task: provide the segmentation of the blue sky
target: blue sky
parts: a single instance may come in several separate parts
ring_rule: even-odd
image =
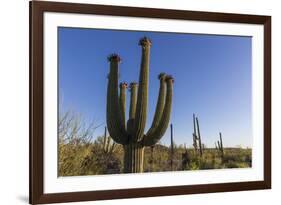
[[[219,137],[218,133],[222,132],[225,146],[252,146],[251,91],[251,69],[252,65],[251,58],[251,37],[169,33],[149,32],[123,31],[71,28],[59,28],[59,93],[62,112],[71,109],[81,114],[88,121],[95,120],[96,124],[104,123],[105,127],[107,73],[109,72],[109,65],[107,61],[107,56],[112,53],[118,53],[122,59],[120,67],[120,81],[132,82],[138,80],[140,64],[141,52],[138,42],[141,37],[146,36],[152,40],[150,69],[149,94],[149,109],[146,130],[149,130],[156,106],[159,84],[157,77],[160,72],[164,72],[173,75],[175,81],[174,86],[173,107],[171,121],[174,125],[174,136],[176,144],[183,144],[192,145],[192,134],[193,130],[192,117],[193,112],[198,116],[203,143],[212,148]],[[169,129],[160,141],[165,144],[169,144]],[[95,137],[103,134],[103,126],[95,131]],[[127,107],[129,107],[129,92],[128,95]]]

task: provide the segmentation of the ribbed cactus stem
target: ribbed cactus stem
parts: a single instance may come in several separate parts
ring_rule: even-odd
[[[139,84],[137,102],[136,109],[136,113],[134,125],[134,136],[134,142],[138,142],[142,139],[144,132],[146,121],[147,115],[148,95],[148,89],[149,73],[149,69],[150,53],[151,41],[147,38],[145,37],[140,40],[139,44],[142,48],[141,66],[140,69]]]
[[[167,76],[165,80],[167,85],[167,91],[165,100],[165,104],[159,125],[157,127],[150,135],[146,134],[143,141],[145,146],[150,146],[157,143],[159,141],[166,131],[168,127],[171,113],[172,107],[173,86],[174,80],[172,76]]]
[[[138,173],[143,172],[143,168],[144,152],[144,147],[138,143],[129,143],[131,144],[124,145],[124,172],[127,173]]]
[[[129,119],[127,123],[127,131],[130,136],[132,136],[133,136],[134,132],[134,123],[136,110],[137,96],[137,91],[138,87],[137,83],[133,82],[131,82],[129,87],[130,89],[130,102],[129,115]],[[132,141],[132,137],[130,138]]]
[[[119,63],[121,60],[119,56],[115,54],[113,54],[108,57],[108,61],[110,62],[110,72],[108,77],[107,98],[107,109],[106,116],[108,129],[111,136],[114,140],[114,141],[118,143],[123,144],[127,143],[128,139],[128,137],[124,130],[122,130],[121,125],[120,118],[121,120],[119,107],[118,90],[118,81],[119,67]]]
[[[122,82],[124,83],[120,83],[119,87],[120,87],[119,105],[120,107],[120,116],[121,126],[122,130],[126,130],[126,91],[127,87],[128,87],[126,82]]]
[[[160,73],[158,77],[160,81],[160,85],[158,97],[157,104],[153,120],[152,124],[150,128],[147,133],[147,135],[151,135],[155,130],[159,124],[163,113],[164,106],[165,106],[166,88],[166,74],[164,73]]]
[[[129,115],[129,119],[134,119],[135,117],[136,110],[137,96],[138,84],[134,82],[130,83],[130,86],[129,86],[131,94],[130,97],[130,106]]]

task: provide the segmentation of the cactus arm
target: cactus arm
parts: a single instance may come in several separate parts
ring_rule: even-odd
[[[120,116],[121,128],[122,130],[126,130],[126,95],[127,83],[123,82],[122,84],[121,82],[119,86],[120,88],[119,104],[120,108]]]
[[[159,124],[155,130],[154,132],[149,135],[145,135],[142,143],[146,146],[151,146],[157,143],[165,133],[168,127],[171,113],[172,105],[173,87],[173,83],[174,81],[172,77],[171,76],[168,76],[166,77],[167,89],[165,101],[165,104],[162,116]]]
[[[195,138],[197,136],[196,129],[195,115],[194,113],[193,116],[193,126]]]
[[[149,64],[150,50],[151,42],[148,38],[144,37],[144,38],[140,40],[139,45],[141,45],[142,49],[141,66],[139,80],[138,96],[137,99],[136,112],[134,124],[134,139],[132,139],[136,142],[140,141],[143,137],[143,135],[145,127],[147,115],[148,95],[148,91],[149,71]]]
[[[137,96],[138,87],[137,83],[133,82],[131,82],[129,87],[130,89],[130,102],[129,115],[129,119],[127,123],[127,128],[128,134],[132,136],[133,134],[134,122],[136,110]]]
[[[203,154],[202,148],[201,137],[199,123],[198,118],[196,117],[197,131],[199,143],[199,149],[201,158]]]
[[[126,144],[128,140],[127,134],[122,131],[121,127],[119,110],[118,95],[118,73],[120,58],[118,55],[112,54],[114,55],[109,56],[108,59],[110,63],[110,70],[108,78],[107,96],[106,115],[107,124],[110,135],[113,139],[116,142],[122,144]]]
[[[222,139],[222,135],[220,131],[219,136],[220,134],[220,139],[221,151],[222,159],[224,156],[224,149]]]
[[[222,135],[223,134],[219,133],[220,137],[220,142],[221,148],[223,151],[223,144],[222,139]]]
[[[157,127],[158,126],[162,116],[163,111],[165,104],[166,87],[166,83],[165,81],[166,75],[164,73],[160,73],[162,74],[159,74],[160,85],[158,97],[157,104],[153,120],[152,124],[150,128],[147,133],[147,135],[151,135]]]
[[[138,89],[137,85],[138,87],[137,83],[133,82],[131,83],[130,84],[130,93],[131,91],[130,100],[130,104],[129,115],[129,119],[134,119],[135,117],[136,110],[137,94],[137,89]]]

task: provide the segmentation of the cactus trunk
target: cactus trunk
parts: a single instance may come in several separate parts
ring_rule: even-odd
[[[198,151],[198,142],[197,144],[198,139],[197,134],[196,127],[195,114],[193,114],[193,129],[194,127],[193,136],[193,143],[194,151],[197,155]]]
[[[219,136],[220,140],[216,143],[218,143],[218,149],[220,153],[221,158],[223,159],[224,157],[224,147],[223,146],[222,135],[220,131]]]
[[[171,159],[170,164],[172,172],[173,170],[173,165],[174,151],[173,135],[173,125],[171,122],[170,126],[171,136],[171,156],[170,156],[171,158],[170,161]]]
[[[143,167],[144,151],[144,147],[140,145],[137,143],[131,143],[127,145],[125,145],[123,146],[124,150],[124,172],[127,173],[138,173],[143,172]]]

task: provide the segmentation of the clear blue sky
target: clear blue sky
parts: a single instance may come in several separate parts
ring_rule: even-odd
[[[84,116],[87,121],[93,120],[97,123],[105,123],[106,109],[106,97],[107,75],[109,71],[107,56],[112,53],[118,53],[122,59],[120,67],[120,81],[132,82],[138,80],[141,52],[138,42],[141,37],[146,36],[152,40],[150,69],[149,94],[149,109],[146,130],[150,127],[153,116],[157,99],[159,84],[157,77],[161,71],[173,75],[175,80],[174,86],[173,107],[171,121],[174,125],[174,135],[176,144],[186,143],[188,147],[192,145],[192,134],[193,130],[192,117],[193,112],[199,117],[200,126],[203,143],[212,148],[218,137],[218,133],[222,132],[225,146],[252,146],[251,105],[251,65],[251,37],[187,34],[148,32],[122,31],[71,28],[59,28],[59,94],[63,110],[72,109]],[[165,144],[169,144],[169,129],[160,141]],[[103,134],[103,126],[95,131],[95,137]],[[129,108],[129,92],[128,94],[127,104]]]

